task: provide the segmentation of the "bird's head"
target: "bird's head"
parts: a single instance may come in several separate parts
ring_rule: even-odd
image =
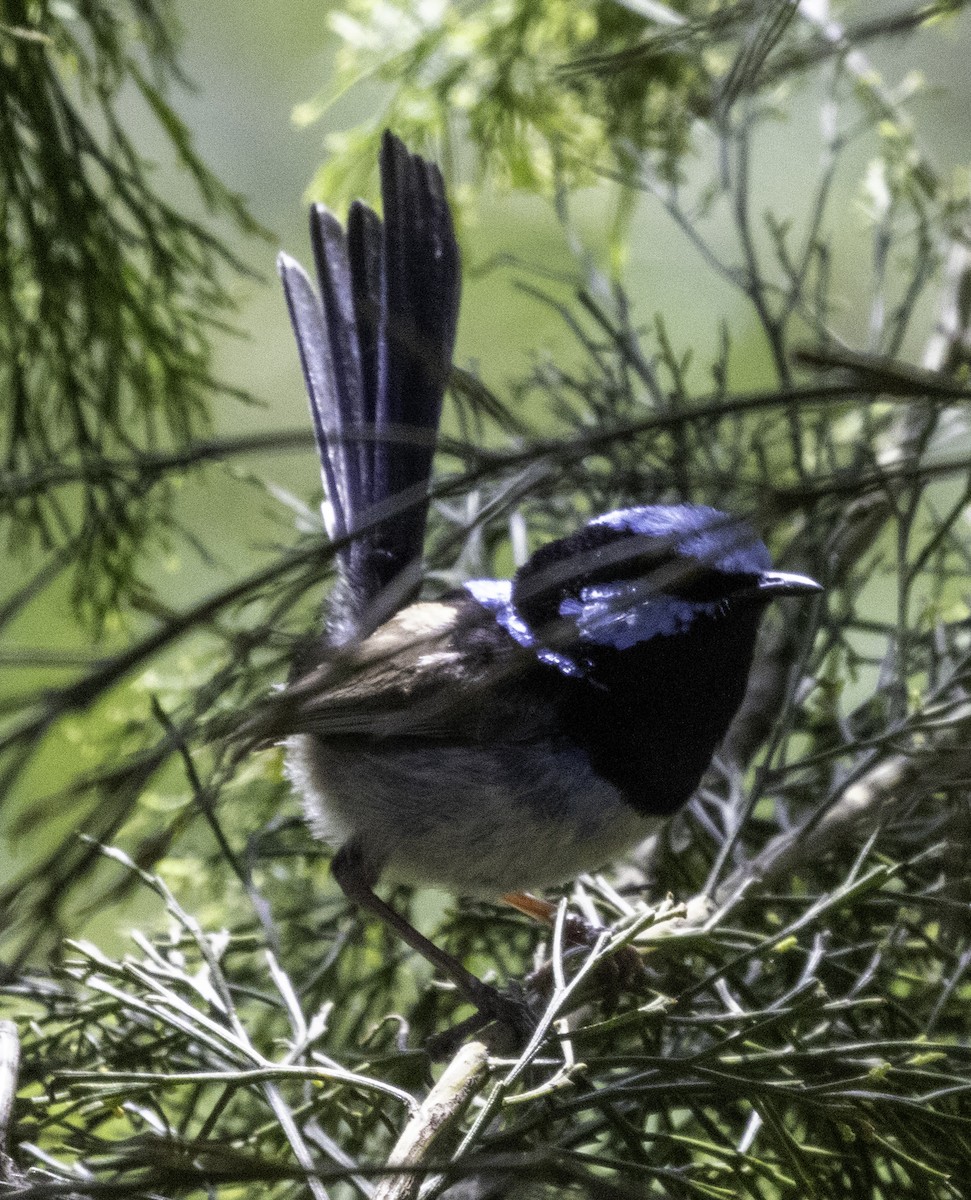
[[[763,606],[774,597],[818,591],[821,587],[808,577],[774,570],[765,545],[746,523],[704,505],[639,506],[615,511],[593,519],[575,534],[549,543],[537,550],[516,574],[511,597],[516,610],[534,631],[573,628],[583,642],[605,645],[621,650],[654,637],[684,634],[696,626],[746,617],[753,630]]]

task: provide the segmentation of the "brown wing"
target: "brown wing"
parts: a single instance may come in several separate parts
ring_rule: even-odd
[[[463,742],[479,740],[508,717],[510,705],[518,707],[514,722],[517,737],[527,736],[536,719],[518,687],[515,701],[509,685],[532,677],[537,660],[496,625],[493,617],[468,597],[455,600],[417,603],[399,612],[366,640],[343,651],[294,680],[275,697],[264,743],[296,733],[313,733],[323,738],[362,737],[424,737]]]

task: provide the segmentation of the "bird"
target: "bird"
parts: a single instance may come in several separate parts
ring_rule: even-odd
[[[331,871],[348,899],[373,913],[447,976],[474,1008],[474,1028],[494,1020],[528,1032],[522,996],[492,988],[416,929],[374,889],[381,882],[434,885],[464,896],[504,900],[536,916],[551,911],[531,891],[564,884],[617,859],[649,836],[691,799],[743,699],[763,611],[777,598],[815,594],[821,586],[808,576],[774,569],[767,548],[746,522],[700,503],[648,504],[606,512],[536,549],[509,579],[474,579],[436,599],[421,598],[422,559],[436,440],[453,358],[461,289],[460,256],[441,171],[386,130],[379,153],[382,217],[361,201],[352,202],[345,226],[321,203],[310,208],[310,232],[317,287],[295,259],[281,252],[278,265],[307,389],[321,466],[326,530],[333,542],[336,573],[321,631],[301,647],[267,730],[285,745],[285,770],[314,834],[334,848]]]

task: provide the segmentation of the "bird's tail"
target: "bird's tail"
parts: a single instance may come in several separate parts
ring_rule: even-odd
[[[346,232],[323,204],[311,207],[311,236],[320,296],[298,262],[281,253],[279,267],[309,395],[326,494],[325,518],[330,536],[343,543],[338,552],[339,582],[329,606],[329,635],[337,644],[366,635],[405,601],[418,582],[428,503],[428,488],[444,392],[451,366],[460,297],[459,254],[439,168],[412,153],[391,132],[384,133],[380,157],[383,220],[360,201],[351,205]]]

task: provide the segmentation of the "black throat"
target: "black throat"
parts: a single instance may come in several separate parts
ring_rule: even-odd
[[[620,651],[608,646],[583,647],[592,669],[586,679],[550,678],[561,726],[569,737],[587,751],[596,772],[619,789],[628,803],[644,816],[668,816],[682,807],[694,792],[741,703],[753,655],[761,607],[754,604],[721,619],[700,619],[685,634],[658,636]]]

